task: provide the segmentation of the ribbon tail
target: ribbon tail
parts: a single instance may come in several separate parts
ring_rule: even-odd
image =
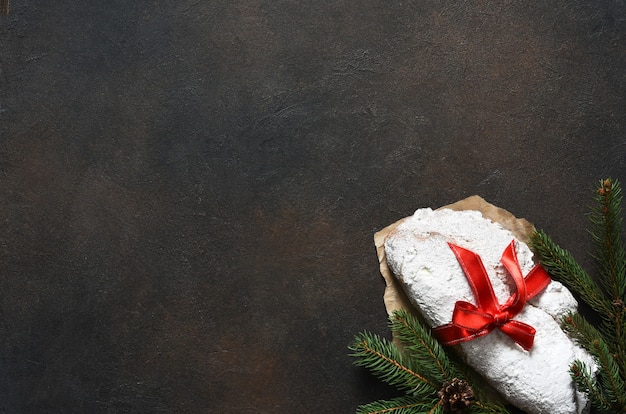
[[[456,257],[466,277],[473,292],[477,307],[489,313],[494,313],[500,310],[497,299],[494,292],[486,270],[482,261],[479,255],[471,251],[451,243],[447,243]]]
[[[503,253],[500,261],[507,270],[513,279],[516,289],[515,294],[511,296],[513,302],[509,305],[511,313],[515,314],[519,313],[524,306],[527,300],[527,288],[523,274],[517,257],[515,240],[512,240]]]
[[[499,326],[500,331],[507,335],[521,346],[528,352],[532,347],[534,342],[534,338],[536,331],[533,327],[525,323],[519,321],[513,320],[509,320],[506,324]]]
[[[545,269],[539,265],[538,265],[533,268],[525,278],[526,282],[527,292],[527,299],[530,300],[542,291],[548,286],[551,281],[551,279],[549,275]]]
[[[453,323],[449,323],[435,328],[432,331],[436,338],[444,345],[454,345],[472,340],[485,335],[489,333],[492,329],[472,330],[460,326]]]

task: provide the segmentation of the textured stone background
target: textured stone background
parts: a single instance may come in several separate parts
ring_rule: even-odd
[[[353,365],[346,346],[361,329],[387,335],[382,286],[372,240],[373,232],[423,206],[438,207],[475,193],[535,223],[580,258],[590,249],[584,215],[595,182],[608,174],[626,182],[626,4],[622,1],[467,2],[278,0],[78,1],[12,0],[10,15],[0,17],[0,413],[351,413],[358,404],[396,394]]]

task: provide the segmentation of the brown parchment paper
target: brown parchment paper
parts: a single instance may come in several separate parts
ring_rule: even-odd
[[[522,218],[517,218],[511,213],[504,209],[495,206],[489,203],[479,196],[475,195],[449,205],[438,208],[441,209],[450,209],[458,211],[467,210],[473,210],[478,211],[486,218],[498,223],[504,228],[512,232],[517,239],[523,242],[527,243],[534,229],[534,225]],[[404,218],[375,233],[374,240],[380,266],[380,271],[386,283],[386,288],[384,294],[384,301],[386,309],[389,315],[396,310],[403,309],[417,315],[417,312],[404,292],[399,283],[393,275],[387,264],[384,249],[384,242],[388,234],[392,231],[402,222],[407,219]]]

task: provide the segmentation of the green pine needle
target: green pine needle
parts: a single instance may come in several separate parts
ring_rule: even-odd
[[[590,395],[595,406],[596,406],[603,410],[607,410],[611,408],[609,403],[602,389],[597,384],[590,371],[583,362],[576,360],[570,370],[572,378],[575,383],[578,390],[582,392]]]
[[[598,338],[602,337],[602,334],[590,323],[578,313],[571,313],[563,318],[561,325],[562,329],[573,339],[590,353],[595,356],[595,349],[593,345],[593,341]]]
[[[553,278],[563,283],[576,293],[590,306],[597,312],[601,314],[607,314],[612,308],[611,303],[605,299],[602,291],[591,278],[582,268],[568,251],[559,247],[543,230],[537,230],[531,235],[530,242],[530,246],[538,256],[542,265]]]
[[[473,414],[510,414],[510,412],[503,406],[499,404],[489,403],[484,403],[478,400],[475,404],[470,407],[469,412]]]
[[[389,400],[382,400],[359,406],[357,410],[357,414],[409,414],[426,413],[430,412],[437,402],[436,400],[425,404],[421,399],[403,396]]]
[[[600,365],[599,382],[607,398],[611,403],[612,407],[619,410],[622,406],[622,411],[626,412],[626,401],[623,396],[626,390],[624,381],[620,376],[620,372],[619,367],[608,347],[602,338],[594,339],[592,344],[595,349],[594,355],[598,355],[597,361]]]
[[[365,332],[358,335],[350,348],[353,352],[352,356],[356,357],[356,365],[365,367],[382,380],[391,385],[407,391],[409,395],[423,398],[435,395],[438,389],[438,385],[419,373],[419,367],[416,362],[402,354],[398,348],[391,342],[375,334]]]
[[[416,317],[404,310],[393,312],[391,319],[391,329],[395,333],[397,338],[405,345],[405,350],[408,352],[411,359],[415,360],[425,374],[435,382],[442,383],[460,375],[450,362],[445,352],[440,344],[433,338],[428,330],[420,323]]]
[[[449,357],[444,349],[425,326],[415,317],[405,311],[394,311],[390,318],[390,327],[395,337],[400,341],[400,345],[374,334],[366,332],[359,334],[349,348],[356,359],[355,364],[366,368],[379,378],[405,392],[404,396],[389,400],[381,400],[360,406],[356,414],[417,414],[421,413],[436,414],[443,414],[443,406],[437,394],[445,382],[457,378],[470,385],[476,398],[466,412],[477,414],[510,414],[504,406],[484,400],[486,393],[474,378],[463,374],[464,370],[460,369]]]
[[[570,314],[562,320],[562,328],[593,356],[598,367],[597,378],[592,377],[591,371],[580,361],[576,361],[571,368],[572,377],[578,389],[590,395],[593,405],[603,410],[618,413],[626,413],[626,258],[621,230],[622,218],[621,205],[622,201],[621,188],[618,181],[609,178],[601,181],[594,197],[594,206],[589,217],[591,226],[589,230],[595,249],[594,256],[597,266],[597,282],[588,275],[576,262],[570,253],[556,245],[542,230],[535,231],[531,237],[531,245],[545,269],[555,278],[572,290],[596,312],[601,323],[596,327],[578,314]]]
[[[621,237],[621,205],[622,199],[621,188],[617,180],[606,179],[600,181],[600,187],[597,191],[594,199],[596,207],[589,216],[592,225],[590,232],[596,248],[595,256],[600,274],[600,280],[606,290],[614,300],[620,299],[625,300],[624,294],[626,290],[626,256]]]

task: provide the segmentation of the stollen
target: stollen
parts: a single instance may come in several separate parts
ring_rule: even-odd
[[[404,220],[389,232],[384,239],[384,256],[386,263],[406,294],[409,300],[427,324],[434,328],[450,326],[459,303],[463,302],[469,307],[481,308],[476,297],[476,290],[455,248],[475,254],[484,268],[496,309],[506,309],[507,303],[511,304],[521,286],[502,261],[504,251],[512,249],[522,277],[528,276],[536,265],[528,246],[499,224],[487,219],[478,211],[433,210],[426,208],[417,210],[414,215]],[[470,339],[464,338],[455,346],[468,364],[473,368],[510,403],[529,413],[547,413],[564,414],[581,413],[588,409],[588,401],[585,395],[576,391],[568,369],[577,358],[590,367],[595,367],[591,356],[568,337],[560,328],[558,321],[569,312],[577,311],[577,302],[568,290],[556,280],[543,283],[540,293],[533,292],[532,298],[517,307],[515,315],[506,315],[506,321],[500,314],[496,315],[497,324],[484,323],[489,331]],[[530,326],[533,340],[524,343],[500,328],[506,323]]]

